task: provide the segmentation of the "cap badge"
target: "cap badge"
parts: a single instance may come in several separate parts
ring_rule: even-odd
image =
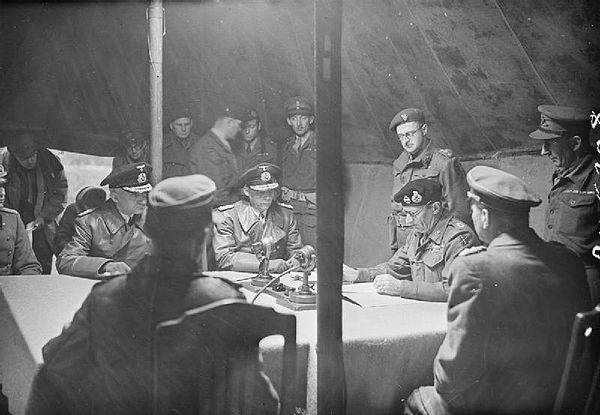
[[[137,178],[137,182],[141,184],[147,181],[147,178],[146,173],[142,172],[138,174]]]
[[[550,128],[550,127],[548,123],[549,120],[548,119],[544,114],[541,114],[541,121],[540,126],[543,128]]]
[[[417,191],[415,190],[414,189],[411,197],[411,201],[412,199],[413,203],[419,203],[421,202],[423,198],[422,195]]]
[[[264,171],[261,175],[260,177],[262,182],[267,182],[271,180],[271,175],[268,171]]]
[[[406,122],[408,118],[407,114],[401,114],[401,117],[404,122]]]
[[[403,199],[404,204],[406,204],[407,205],[411,203],[411,200],[408,195],[405,195]]]

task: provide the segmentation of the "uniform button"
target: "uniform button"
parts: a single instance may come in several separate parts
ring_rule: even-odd
[[[9,250],[8,253],[9,255],[12,254],[12,251]]]
[[[570,201],[570,205],[573,205],[571,206],[575,205],[576,201],[575,203],[575,200],[571,199]]]
[[[548,224],[548,229],[552,229],[553,227],[554,226],[550,224],[549,226]]]
[[[554,209],[550,209],[549,212],[551,214],[555,213],[554,212]]]

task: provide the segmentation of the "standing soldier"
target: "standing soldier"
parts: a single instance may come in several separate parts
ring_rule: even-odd
[[[459,161],[449,149],[440,149],[432,145],[431,140],[427,135],[428,129],[423,111],[416,108],[407,108],[397,113],[390,122],[389,129],[397,134],[404,151],[393,163],[393,180],[392,199],[395,194],[410,181],[421,178],[426,178],[438,181],[442,186],[444,203],[448,208],[453,217],[470,226],[472,225],[466,194],[468,190],[465,173]],[[412,229],[412,224],[406,222],[406,216],[401,204],[391,200],[392,212],[388,219],[390,234],[391,249],[395,251],[404,245]]]
[[[139,163],[144,162],[148,163],[150,160],[148,145],[148,135],[143,130],[125,130],[119,136],[122,147],[118,153],[114,156],[112,166],[114,168],[126,164]]]
[[[243,172],[261,163],[276,163],[277,150],[275,144],[270,140],[262,135],[262,124],[257,111],[253,109],[246,111],[242,120],[242,140],[237,140],[233,147],[238,163],[239,171]]]
[[[316,216],[317,212],[316,197],[316,162],[317,138],[314,129],[314,115],[312,106],[306,98],[297,96],[286,101],[285,107],[287,115],[286,121],[293,131],[293,135],[287,139],[283,145],[280,158],[282,171],[282,183],[281,192],[282,199],[293,206],[303,244],[316,246]]]
[[[192,131],[193,121],[188,108],[179,108],[174,110],[167,117],[169,131],[165,134],[163,144],[163,170],[162,175],[163,179],[176,176],[190,175],[192,171],[190,160],[190,150],[194,144],[200,140],[199,136]]]
[[[548,156],[556,168],[552,178],[552,185],[548,198],[545,225],[545,239],[562,243],[579,255],[585,266],[588,282],[591,292],[593,305],[600,303],[600,261],[592,256],[592,248],[600,242],[600,203],[595,194],[595,188],[600,188],[600,177],[594,170],[594,165],[598,158],[589,142],[589,111],[577,108],[549,105],[540,105],[541,121],[539,128],[530,134],[531,139],[543,141],[541,155]]]

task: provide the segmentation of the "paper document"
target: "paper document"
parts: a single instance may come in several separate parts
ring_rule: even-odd
[[[356,283],[358,284],[342,285],[342,294],[358,303],[363,307],[377,307],[395,305],[410,304],[415,302],[415,300],[407,299],[397,296],[393,296],[378,294],[375,289],[373,283]]]

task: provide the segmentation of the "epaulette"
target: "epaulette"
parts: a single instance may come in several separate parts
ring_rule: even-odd
[[[99,208],[95,207],[97,208],[91,208],[83,211],[78,214],[77,217],[80,217],[85,216],[93,212]]]
[[[227,204],[229,205],[224,205],[217,207],[217,210],[222,211],[224,211],[232,209],[234,206],[234,204]]]
[[[459,253],[458,256],[466,256],[478,253],[486,250],[487,249],[485,246],[481,245],[479,246],[474,246],[467,248],[466,248]]]
[[[0,212],[2,212],[14,214],[18,214],[18,211],[7,207],[1,206],[0,207]]]
[[[281,202],[277,202],[278,205],[288,209],[293,210],[293,206],[289,204]]]
[[[454,157],[452,150],[448,149],[438,149],[437,152],[441,154],[447,158],[449,158],[449,159]]]
[[[206,275],[200,272],[198,272],[193,274],[194,277],[203,278],[212,278],[217,279],[228,284],[229,285],[233,288],[239,291],[242,287],[242,285],[236,282],[222,277],[210,275]]]

